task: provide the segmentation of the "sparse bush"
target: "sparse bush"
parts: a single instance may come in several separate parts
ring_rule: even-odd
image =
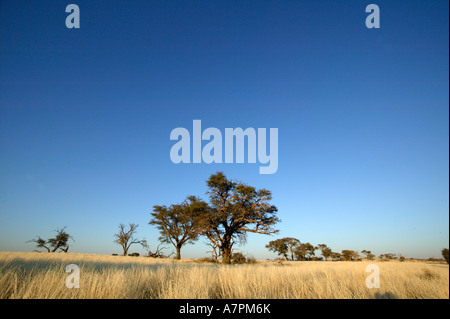
[[[324,258],[322,257],[313,257],[312,260],[315,261],[323,261]]]
[[[218,263],[218,260],[214,258],[209,257],[205,257],[197,260],[200,262],[203,263]]]
[[[332,252],[331,255],[332,261],[337,261],[341,260],[342,256],[340,253],[336,252]]]
[[[376,257],[375,256],[371,251],[366,250],[362,250],[361,253],[366,255],[366,257],[368,260],[372,260]]]
[[[258,262],[256,258],[250,255],[246,256],[246,263],[251,264],[256,264]]]
[[[242,253],[238,252],[237,253],[233,253],[231,257],[231,260],[233,264],[242,264],[246,262],[246,258]]]
[[[275,258],[273,261],[277,264],[275,265],[279,265],[281,266],[285,264],[283,262],[287,260],[283,258]]]
[[[427,268],[423,268],[421,273],[419,275],[420,278],[426,280],[431,280],[438,279],[440,278],[439,274],[433,272]]]
[[[399,258],[395,255],[397,254],[389,253],[385,253],[387,254],[381,254],[379,255],[379,259],[382,261],[387,261],[397,259]]]
[[[138,257],[139,255],[139,253],[135,252],[131,253],[127,255],[133,257]]]

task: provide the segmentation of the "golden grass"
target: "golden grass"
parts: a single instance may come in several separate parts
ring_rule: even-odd
[[[46,253],[24,253],[0,252],[0,298],[89,298],[93,299],[120,298],[155,298],[160,299],[197,298],[208,299],[212,298],[297,299],[325,299],[410,298],[449,299],[449,267],[445,264],[418,262],[374,262],[380,268],[380,289],[366,287],[366,268],[371,262],[286,262],[281,266],[273,262],[262,261],[255,264],[231,265],[200,263],[195,260],[180,260],[80,254]],[[67,275],[65,269],[68,264],[77,264],[80,270],[80,288],[67,288],[65,282]]]

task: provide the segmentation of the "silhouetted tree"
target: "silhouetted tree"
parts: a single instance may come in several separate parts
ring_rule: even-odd
[[[143,246],[144,248],[148,247],[147,241],[144,239],[139,239],[135,237],[136,230],[138,226],[137,224],[130,223],[129,225],[129,229],[127,230],[125,225],[123,224],[119,224],[119,232],[113,236],[117,239],[113,241],[123,247],[123,256],[127,256],[130,246],[134,244],[139,244]]]
[[[39,236],[38,237],[27,242],[32,242],[36,243],[36,248],[45,248],[49,252],[55,252],[59,249],[60,251],[67,252],[69,248],[68,241],[69,243],[69,239],[73,239],[73,237],[65,231],[66,227],[61,228],[57,228],[56,232],[56,236],[47,240],[45,240]]]
[[[51,252],[49,245],[48,246],[47,241],[39,236],[37,236],[37,238],[27,241],[28,242],[32,242],[36,243],[36,247],[39,248],[44,248],[48,251],[46,252]]]

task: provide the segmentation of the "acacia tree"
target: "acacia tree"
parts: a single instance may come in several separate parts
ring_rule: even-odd
[[[119,224],[119,232],[114,235],[115,238],[114,242],[122,246],[123,250],[123,256],[127,256],[130,246],[134,244],[139,244],[143,246],[144,248],[148,247],[147,241],[144,239],[139,239],[135,237],[136,230],[138,226],[137,224],[131,223],[129,225],[129,230],[127,230],[125,225],[123,224]]]
[[[207,230],[206,231],[204,226],[202,233],[209,241],[209,242],[205,243],[212,248],[212,250],[207,252],[211,253],[213,258],[217,260],[219,258],[218,257],[222,256],[221,243],[221,238],[215,232],[211,232]],[[247,239],[246,232],[241,232],[237,234],[235,235],[237,236],[232,237],[230,246],[231,248],[231,256],[232,256],[234,244],[243,245],[246,243]]]
[[[367,256],[365,257],[369,260],[373,260],[375,257],[375,255],[370,251],[366,250],[362,250],[361,253]]]
[[[272,251],[282,256],[287,260],[288,260],[288,248],[287,244],[284,240],[283,238],[281,239],[277,239],[269,242],[265,247],[270,251]]]
[[[306,260],[311,260],[315,254],[315,250],[318,248],[313,245],[309,243],[302,243],[295,247],[295,253],[297,260],[303,261]]]
[[[58,249],[64,252],[68,252],[69,247],[68,243],[71,238],[73,241],[73,237],[65,231],[66,227],[62,228],[58,228],[54,231],[56,231],[56,236],[47,240],[46,240],[39,236],[38,237],[27,242],[32,242],[36,243],[36,248],[45,248],[49,252],[56,252]]]
[[[290,237],[287,237],[279,239],[272,241],[270,241],[265,247],[271,251],[278,253],[278,254],[283,256],[286,260],[294,260],[294,257],[297,246],[300,245],[300,240]],[[290,253],[290,258],[288,257],[288,253]]]
[[[342,250],[341,254],[343,259],[346,261],[348,261],[352,260],[352,259],[354,252],[353,250]]]
[[[321,253],[325,260],[326,262],[332,255],[332,250],[325,244],[320,244],[316,247],[321,251]]]
[[[160,232],[160,241],[164,243],[171,243],[176,249],[176,259],[181,259],[181,249],[184,244],[188,243],[192,243],[197,240],[202,231],[201,224],[204,218],[204,215],[208,213],[210,209],[207,203],[194,196],[190,196],[181,204],[171,205],[170,207],[155,205],[153,208],[152,218],[148,224],[156,225]]]
[[[388,253],[384,254],[380,254],[378,258],[383,261],[387,261],[395,259],[397,259],[397,258],[396,254],[392,253]]]
[[[341,259],[342,257],[341,253],[337,252],[331,252],[331,257],[333,261],[337,261]]]
[[[203,233],[212,243],[218,247],[221,253],[223,263],[230,263],[233,244],[240,238],[244,238],[247,232],[262,234],[273,234],[277,232],[273,227],[279,220],[276,216],[277,208],[269,203],[272,198],[271,191],[264,189],[256,190],[255,187],[229,180],[221,171],[211,175],[207,182],[211,211],[207,214],[203,220]]]
[[[342,250],[342,258],[346,261],[356,260],[356,262],[359,258],[359,253],[357,251],[349,250]]]

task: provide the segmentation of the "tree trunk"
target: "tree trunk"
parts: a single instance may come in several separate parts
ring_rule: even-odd
[[[177,260],[181,259],[181,246],[177,246],[176,249],[176,259],[179,259]]]
[[[224,247],[222,251],[222,263],[225,264],[230,264],[231,262],[231,249],[228,247]]]
[[[230,264],[231,262],[232,245],[231,241],[231,237],[227,232],[224,236],[223,241],[221,246],[222,256],[222,263],[225,264]]]

